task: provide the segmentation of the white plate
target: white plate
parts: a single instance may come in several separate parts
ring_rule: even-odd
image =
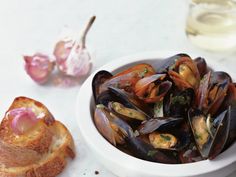
[[[78,125],[81,133],[89,148],[94,154],[97,157],[96,160],[103,164],[106,168],[116,175],[124,177],[155,177],[153,176],[160,177],[200,177],[206,176],[211,177],[223,177],[229,175],[236,167],[236,142],[227,150],[212,161],[206,160],[194,163],[170,165],[150,162],[135,158],[120,151],[106,141],[97,130],[92,120],[92,116],[91,108],[93,107],[91,82],[95,73],[100,70],[106,70],[112,72],[116,72],[136,63],[144,62],[152,64],[157,64],[157,58],[166,58],[180,52],[168,52],[152,52],[139,54],[120,58],[109,63],[95,71],[84,83],[79,92],[77,99],[76,112]],[[207,64],[215,70],[220,70],[228,72],[231,76],[231,77],[236,79],[235,73],[230,71],[225,67],[221,66],[213,60],[207,60]],[[193,58],[198,56],[190,53],[189,55]]]

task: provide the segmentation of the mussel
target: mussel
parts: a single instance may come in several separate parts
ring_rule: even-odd
[[[212,159],[216,157],[223,149],[225,145],[229,132],[229,116],[227,116],[227,110],[218,115],[216,118],[212,119],[209,114],[208,116],[207,116],[203,114],[200,110],[195,109],[191,109],[188,114],[189,124],[190,124],[196,145],[201,155],[204,159],[208,159],[206,158]]]
[[[197,67],[193,60],[188,56],[183,56],[176,60],[175,61],[174,65],[171,65],[168,69],[168,74],[175,84],[180,90],[184,90],[188,88],[190,88],[197,89],[199,85],[200,81],[200,75]]]
[[[117,117],[113,114],[103,105],[97,105],[94,114],[94,122],[99,132],[112,144],[116,146],[116,144],[123,144],[125,141],[125,137],[131,137],[133,136],[132,129],[128,124],[121,119]]]
[[[113,76],[110,72],[104,70],[100,70],[102,71],[97,72],[93,78],[92,83],[93,97],[94,95],[95,102],[97,102],[97,97],[105,90],[101,90],[101,88],[100,88],[103,83],[108,80]]]
[[[227,73],[221,72],[208,72],[203,78],[200,84],[196,97],[196,102],[198,109],[202,110],[205,114],[210,113],[208,114],[215,115],[222,104],[227,94],[227,92],[231,79],[228,75]]]
[[[115,75],[109,79],[104,82],[104,83],[100,85],[100,93],[108,89],[108,87],[113,87],[126,90],[128,92],[132,92],[135,85],[137,81],[147,76],[149,76],[155,74],[155,71],[151,65],[143,63],[144,64],[139,64],[127,69],[128,70],[126,70]]]
[[[183,123],[183,118],[173,118],[169,117],[171,118],[158,118],[152,119],[145,121],[140,125],[135,133],[136,135],[140,136],[144,135],[148,135],[150,144],[155,148],[157,149],[161,149],[178,151],[183,148],[187,146],[190,142],[190,138],[189,133],[183,130],[179,131],[177,127],[182,121]]]
[[[167,80],[165,81],[162,80],[166,77],[166,74],[154,74],[156,75],[152,75],[139,80],[135,85],[134,91],[137,96],[145,102],[148,103],[153,103],[158,102],[163,100],[165,95],[166,95],[171,88],[173,83]]]
[[[144,114],[149,119],[153,117],[153,112],[151,108],[146,103],[139,99],[136,95],[132,94],[129,93],[123,90],[113,87],[109,87],[109,90],[114,94],[121,99],[127,104],[128,104],[128,107],[135,109]]]
[[[129,150],[135,153],[134,154],[134,155],[139,158],[150,161],[155,162],[170,164],[175,164],[179,162],[178,156],[177,158],[175,155],[175,153],[165,151],[160,149],[156,149],[149,143],[148,143],[141,138],[139,137],[132,137],[134,138],[129,138],[127,141]]]
[[[190,56],[186,54],[182,53],[181,53],[170,57],[163,60],[162,61],[159,65],[155,67],[158,73],[165,73],[174,68],[175,68],[176,62],[181,59],[188,58],[190,58]]]
[[[128,121],[131,120],[138,120],[142,121],[146,120],[146,115],[141,112],[138,111],[134,109],[127,107],[126,107],[122,104],[118,102],[112,102],[114,101],[110,102],[109,102],[108,106],[111,111],[115,114],[124,119]]]
[[[141,100],[139,100],[136,96],[119,89],[110,87],[112,88],[101,93],[97,98],[96,104],[102,104],[107,107],[108,107],[110,111],[119,117],[127,121],[134,120],[138,120],[142,121],[151,118],[152,115],[151,108],[147,105]]]

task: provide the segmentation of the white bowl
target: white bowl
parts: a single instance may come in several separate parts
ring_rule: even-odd
[[[109,170],[116,175],[122,177],[201,177],[205,176],[210,177],[224,177],[233,172],[236,168],[236,142],[228,149],[212,161],[206,160],[198,162],[186,164],[164,164],[151,162],[139,159],[122,152],[110,144],[97,130],[92,119],[94,103],[92,96],[92,90],[91,85],[92,79],[95,73],[100,70],[106,70],[112,72],[117,72],[137,63],[144,62],[154,65],[158,64],[159,59],[168,57],[176,54],[180,52],[150,52],[121,58],[113,61],[100,68],[92,74],[85,82],[81,88],[77,97],[76,112],[76,117],[81,134],[91,152],[95,155],[95,159],[105,166]],[[236,79],[235,73],[229,71],[221,66],[213,60],[207,60],[208,65],[217,70],[222,70],[228,72],[232,78]],[[190,56],[197,57],[197,56],[190,53]]]

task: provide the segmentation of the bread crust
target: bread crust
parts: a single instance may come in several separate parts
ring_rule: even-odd
[[[54,177],[61,173],[65,167],[67,163],[67,158],[75,158],[75,148],[73,139],[70,133],[66,127],[60,122],[55,120],[51,114],[43,104],[31,99],[24,97],[17,97],[14,101],[8,111],[12,109],[32,105],[40,106],[36,108],[47,114],[42,118],[43,122],[38,125],[42,127],[42,130],[46,130],[46,133],[42,131],[40,135],[37,135],[37,139],[30,140],[23,145],[14,146],[14,141],[10,141],[6,136],[6,132],[3,126],[9,125],[9,120],[5,117],[2,122],[0,128],[0,153],[3,152],[7,157],[0,156],[0,177]],[[21,159],[16,160],[8,158],[13,158],[14,153],[18,153],[19,151]],[[2,145],[9,146],[11,151],[6,151],[6,148]],[[9,152],[15,150],[13,154]],[[26,152],[21,154],[21,151]],[[9,141],[4,141],[6,139]]]

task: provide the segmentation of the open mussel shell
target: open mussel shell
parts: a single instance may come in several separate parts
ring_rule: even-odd
[[[183,58],[190,58],[190,56],[186,54],[182,53],[175,55],[165,59],[157,66],[155,67],[156,69],[159,73],[166,72],[169,70],[171,70],[175,68],[175,65],[177,61]]]
[[[163,106],[164,116],[169,117],[186,117],[188,110],[192,104],[194,97],[194,90],[190,88],[187,89],[182,91],[180,91],[176,90],[166,95],[163,102]]]
[[[216,157],[223,149],[225,145],[228,136],[229,130],[229,120],[227,114],[227,110],[218,115],[213,121],[212,121],[199,110],[195,109],[190,109],[188,113],[188,117],[189,123],[191,127],[194,139],[197,147],[201,155],[204,159],[208,159],[206,158],[212,159]]]
[[[169,77],[172,79],[175,84],[175,86],[179,88],[180,90],[184,90],[188,88],[192,88],[196,90],[197,90],[198,87],[200,82],[200,75],[197,66],[193,60],[188,56],[183,56],[185,57],[181,57],[175,61],[175,64],[170,67],[169,66],[168,73]]]
[[[118,102],[117,102],[112,101],[108,103],[108,108],[115,114],[119,117],[124,119],[128,121],[133,120],[137,120],[142,121],[146,120],[146,115],[141,112],[138,111],[134,109],[127,107],[126,107],[122,104]]]
[[[141,79],[135,84],[135,88],[134,89],[135,93],[143,92],[147,89],[148,85],[149,85],[154,82],[158,80],[163,80],[166,76],[166,74],[155,74]]]
[[[102,91],[108,90],[108,87],[113,87],[126,90],[128,92],[132,92],[136,83],[141,79],[148,76],[155,74],[155,70],[154,69],[151,65],[144,63],[140,64],[138,64],[127,69],[123,71],[118,73],[111,77],[109,77],[109,74],[105,73],[102,71],[98,72],[98,77],[96,74],[94,78],[95,82],[97,77],[99,83],[94,85],[99,85],[99,93],[104,92]],[[110,79],[105,80],[105,82],[99,82],[100,76],[102,77],[100,78],[104,78],[103,74],[104,75],[106,76]]]
[[[156,130],[164,130],[175,127],[176,126],[180,124],[183,120],[183,118],[176,118],[170,117],[166,117],[164,118],[158,118],[150,119],[146,121],[142,122],[138,129],[139,134],[142,135],[148,134],[154,132]]]
[[[198,90],[196,96],[196,106],[206,114],[209,113],[212,115],[216,115],[221,111],[222,111],[221,107],[224,107],[223,110],[227,109],[228,104],[227,101],[224,101],[225,99],[230,100],[232,100],[228,97],[226,97],[227,94],[231,96],[232,90],[229,93],[228,88],[230,88],[231,82],[231,78],[227,73],[223,72],[212,72],[210,71],[206,74],[205,74],[201,82]],[[225,104],[222,103],[224,102]]]
[[[105,108],[99,107],[101,108],[97,107],[96,108],[94,114],[94,122],[96,126],[96,127],[98,130],[111,144],[116,145],[116,143],[115,134],[110,124],[110,122],[108,118],[109,114]]]
[[[183,122],[183,118],[174,118],[170,117],[168,118],[158,118],[152,119],[145,121],[140,125],[135,133],[136,136],[148,135],[149,137],[150,144],[157,149],[164,149],[167,151],[179,151],[187,146],[190,142],[190,133],[184,130],[179,131],[176,127],[181,123]]]
[[[172,82],[171,82],[167,80],[163,81],[163,80],[166,76],[166,74],[154,74],[156,75],[149,76],[144,78],[140,80],[136,83],[134,91],[137,96],[145,102],[148,103],[155,103],[159,101],[162,101],[164,97],[172,87]]]
[[[141,100],[136,96],[126,92],[124,90],[113,87],[108,87],[111,92],[113,93],[122,100],[122,103],[126,103],[124,104],[129,105],[128,107],[135,109],[140,112],[147,116],[147,119],[149,119],[153,117],[153,112],[151,108],[146,103]]]
[[[175,164],[179,162],[177,157],[171,152],[165,152],[164,150],[160,150],[156,149],[149,143],[143,140],[142,138],[138,137],[127,138],[127,144],[130,151],[134,153],[135,156],[141,159],[147,160],[149,161],[162,163],[169,164]]]
[[[99,71],[98,71],[93,78],[92,83],[93,97],[94,95],[95,102],[97,102],[97,98],[100,94],[102,92],[106,90],[101,90],[100,87],[104,82],[108,80],[113,76],[110,72],[103,70]]]
[[[133,131],[132,129],[126,122],[112,114],[104,105],[97,105],[94,114],[94,122],[98,130],[104,137],[106,139],[112,144],[114,145],[119,144],[123,144],[125,141],[125,137],[132,137],[133,135]]]

